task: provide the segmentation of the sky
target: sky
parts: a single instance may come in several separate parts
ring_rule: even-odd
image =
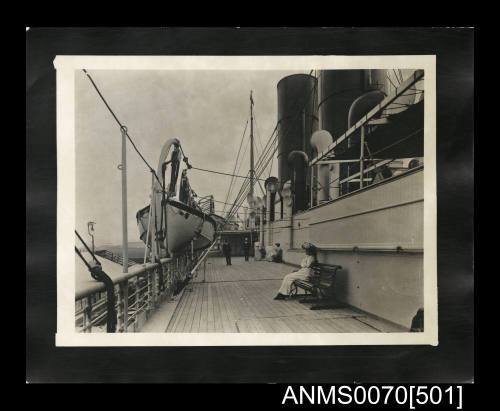
[[[162,145],[170,138],[178,138],[192,166],[228,173],[232,173],[246,121],[249,117],[249,94],[253,91],[255,121],[254,128],[256,159],[272,133],[277,121],[277,83],[281,78],[298,72],[282,71],[226,71],[214,70],[172,71],[95,70],[89,72],[106,100],[122,123],[127,126],[129,134],[150,165],[156,170]],[[121,163],[121,134],[118,126],[84,73],[77,70],[75,81],[76,228],[80,233],[87,233],[87,221],[95,221],[95,245],[120,244],[122,236],[121,193],[121,173],[117,166]],[[131,146],[127,143],[128,241],[139,241],[135,215],[138,210],[149,204],[151,189],[151,174]],[[212,195],[219,201],[225,200],[231,177],[193,170],[188,173],[191,186],[199,196]],[[249,147],[238,174],[246,175],[249,168]],[[234,200],[243,179],[235,179],[235,186],[229,200]],[[248,125],[242,152],[250,138]],[[277,176],[277,162],[274,158],[272,175]],[[224,204],[215,203],[216,211],[222,211]]]

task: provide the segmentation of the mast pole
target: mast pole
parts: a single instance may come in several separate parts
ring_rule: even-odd
[[[250,126],[250,189],[249,196],[252,202],[250,212],[250,221],[251,241],[252,239],[252,231],[255,225],[255,211],[253,207],[254,187],[254,147],[253,124],[253,104],[252,90],[250,93],[250,115],[251,119]]]
[[[127,185],[126,162],[126,146],[127,130],[125,126],[121,126],[122,138],[122,162],[121,166],[122,182],[122,245],[123,273],[128,273],[128,239],[127,216]]]
[[[250,104],[251,124],[250,131],[250,193],[253,198],[254,192],[254,172],[255,174],[254,167],[254,150],[253,123],[253,103],[252,92],[251,90],[250,97]]]

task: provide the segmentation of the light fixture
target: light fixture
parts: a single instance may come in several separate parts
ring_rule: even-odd
[[[274,194],[277,192],[278,188],[278,179],[275,177],[268,177],[270,178],[266,179],[265,184],[264,184],[267,191],[268,191],[272,194]]]

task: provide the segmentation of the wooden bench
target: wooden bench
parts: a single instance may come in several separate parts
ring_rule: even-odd
[[[342,268],[340,265],[335,265],[316,263],[311,267],[312,273],[309,280],[295,280],[293,284],[295,288],[292,291],[292,295],[297,295],[299,288],[316,298],[306,298],[300,301],[300,303],[317,303],[310,307],[313,310],[338,307],[339,305],[335,300],[335,277],[338,270]]]

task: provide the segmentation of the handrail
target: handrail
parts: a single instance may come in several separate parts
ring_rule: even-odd
[[[147,263],[145,264],[134,264],[131,268],[128,273],[121,273],[117,276],[112,276],[113,284],[117,284],[136,276],[141,275],[152,269],[158,268],[159,264],[157,263]],[[75,297],[77,300],[81,298],[87,297],[91,294],[98,292],[106,290],[102,283],[96,281],[91,283],[87,289],[81,290],[76,290]],[[170,262],[173,258],[163,258],[159,260],[163,264]]]
[[[423,247],[414,245],[398,245],[394,244],[384,245],[359,245],[359,246],[351,244],[341,245],[343,244],[317,244],[316,247],[319,250],[330,251],[357,252],[373,252],[396,253],[424,253]]]
[[[139,331],[150,312],[156,308],[160,302],[173,296],[180,285],[185,285],[187,279],[189,279],[188,262],[182,254],[174,258],[163,258],[157,263],[150,263],[142,265],[136,264],[126,273],[108,270],[111,274],[110,277],[114,287],[115,302],[114,306],[117,311],[118,326],[115,332]],[[89,285],[76,290],[75,301],[75,326],[79,332],[92,332],[92,327],[98,327],[98,332],[102,330],[101,326],[108,316],[109,307],[101,302],[107,297],[106,289],[99,282],[89,281]],[[160,269],[167,274],[163,276],[160,275]]]
[[[118,274],[120,275],[110,276],[112,280],[115,285],[130,279],[136,276],[141,275],[149,271],[158,267],[160,265],[157,263],[147,263],[146,265],[142,265],[136,264],[132,266],[128,273],[122,273]],[[76,290],[75,295],[75,299],[80,299],[88,296],[94,293],[99,292],[105,291],[105,286],[101,283],[96,281],[90,283],[87,288],[80,290]]]

